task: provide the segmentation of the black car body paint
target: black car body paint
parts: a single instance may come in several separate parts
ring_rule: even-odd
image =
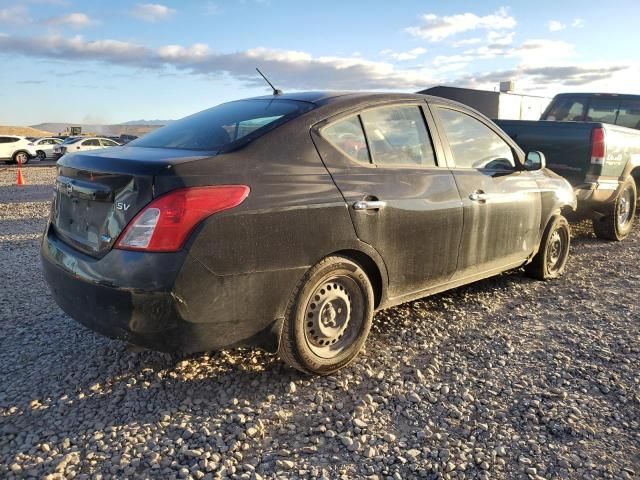
[[[376,287],[376,309],[480,279],[526,263],[535,255],[544,228],[555,211],[576,206],[570,185],[549,170],[525,171],[523,152],[486,118],[458,104],[420,95],[386,94],[330,94],[313,92],[265,98],[269,101],[297,101],[309,106],[301,115],[230,148],[217,151],[183,150],[127,146],[65,156],[59,162],[59,182],[51,218],[42,242],[41,255],[47,280],[58,304],[75,319],[98,332],[145,347],[166,351],[203,351],[239,345],[252,345],[275,351],[279,337],[279,325],[297,283],[311,266],[330,254],[340,253],[362,264]],[[422,111],[433,143],[438,166],[424,167],[395,167],[355,163],[322,137],[320,128],[343,117],[384,105],[414,105]],[[235,208],[212,215],[200,223],[180,252],[152,253],[112,248],[125,227],[149,201],[180,188],[209,185],[247,185],[252,190],[244,202]],[[437,104],[464,111],[495,131],[513,150],[517,165],[512,171],[462,171],[453,167],[445,132],[432,109]],[[369,196],[385,199],[387,207],[378,213],[355,211],[352,204]],[[470,202],[468,190],[484,188],[491,197],[485,204]]]

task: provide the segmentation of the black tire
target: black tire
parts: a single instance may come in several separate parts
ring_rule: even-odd
[[[36,152],[36,157],[38,160],[39,161],[45,161],[46,159],[46,154],[44,151],[40,151],[40,150]]]
[[[330,256],[323,259],[309,270],[299,282],[287,307],[280,341],[279,352],[280,358],[292,367],[309,374],[328,375],[344,367],[354,360],[364,345],[372,324],[374,297],[372,286],[363,268],[348,258],[340,256]]]
[[[624,239],[631,233],[636,213],[637,195],[637,189],[635,181],[633,177],[628,177],[623,183],[619,193],[614,202],[608,206],[608,212],[603,216],[599,218],[593,218],[592,223],[595,234],[600,239],[615,241],[620,241]]]
[[[13,162],[17,164],[19,156],[21,156],[22,160],[21,164],[24,165],[28,163],[30,159],[30,155],[25,151],[19,151],[15,152],[12,158]]]
[[[525,271],[528,276],[540,280],[547,280],[559,277],[564,273],[569,255],[570,239],[571,238],[569,225],[565,217],[561,215],[557,215],[552,217],[544,231],[539,250],[530,263],[525,266]]]

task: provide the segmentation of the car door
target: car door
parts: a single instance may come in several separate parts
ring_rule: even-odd
[[[9,149],[9,143],[10,139],[7,137],[0,136],[0,159],[5,159],[9,158],[10,154]]]
[[[541,220],[541,197],[537,183],[533,174],[523,170],[515,148],[506,135],[483,117],[447,104],[440,105],[436,103],[431,105],[444,146],[448,162],[451,167],[463,205],[464,224],[457,270],[455,278],[461,278],[503,269],[525,261],[534,250],[538,238]]]
[[[455,272],[460,237],[462,232],[462,207],[452,174],[441,161],[443,155],[438,139],[430,135],[433,126],[430,114],[420,103],[395,104],[373,107],[325,121],[312,130],[313,137],[324,162],[347,203],[358,239],[372,246],[380,253],[387,267],[390,297],[398,297],[423,290],[446,282]]]

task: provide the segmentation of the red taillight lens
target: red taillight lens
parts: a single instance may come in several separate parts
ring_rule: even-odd
[[[591,163],[596,164],[603,165],[605,160],[606,154],[606,146],[605,131],[603,127],[593,129],[592,136],[592,152]]]
[[[136,216],[128,225],[116,243],[116,248],[128,250],[137,250],[153,252],[170,252],[180,250],[198,223],[212,214],[235,207],[242,203],[248,195],[250,190],[248,186],[240,185],[229,185],[227,186],[195,187],[176,190],[162,196],[153,201],[140,212]]]

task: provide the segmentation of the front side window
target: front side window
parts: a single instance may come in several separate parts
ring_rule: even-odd
[[[314,108],[310,103],[279,99],[258,99],[237,101],[219,105],[215,107],[184,118],[152,132],[131,142],[130,146],[143,147],[184,149],[217,151],[240,139],[253,134],[258,135],[271,129]]]
[[[321,135],[331,143],[344,154],[356,160],[369,163],[370,158],[365,137],[360,120],[358,116],[351,117],[338,121],[322,129]]]
[[[553,102],[549,110],[542,120],[557,121],[583,121],[585,106],[586,102],[584,98],[578,97],[561,97],[561,98]]]
[[[456,167],[461,168],[511,170],[515,167],[513,152],[510,146],[496,133],[478,120],[464,113],[444,108],[437,107],[437,110],[444,127],[445,133],[448,140]]]
[[[392,106],[377,108],[363,112],[361,116],[370,146],[373,162],[382,165],[407,165],[436,166],[434,151],[420,107],[416,105],[408,105],[404,106]]]
[[[640,129],[640,100],[623,100],[621,103],[616,124],[622,126],[636,129]]]
[[[96,139],[89,139],[91,140],[87,140],[81,144],[84,146],[100,146],[100,144],[98,140]]]

